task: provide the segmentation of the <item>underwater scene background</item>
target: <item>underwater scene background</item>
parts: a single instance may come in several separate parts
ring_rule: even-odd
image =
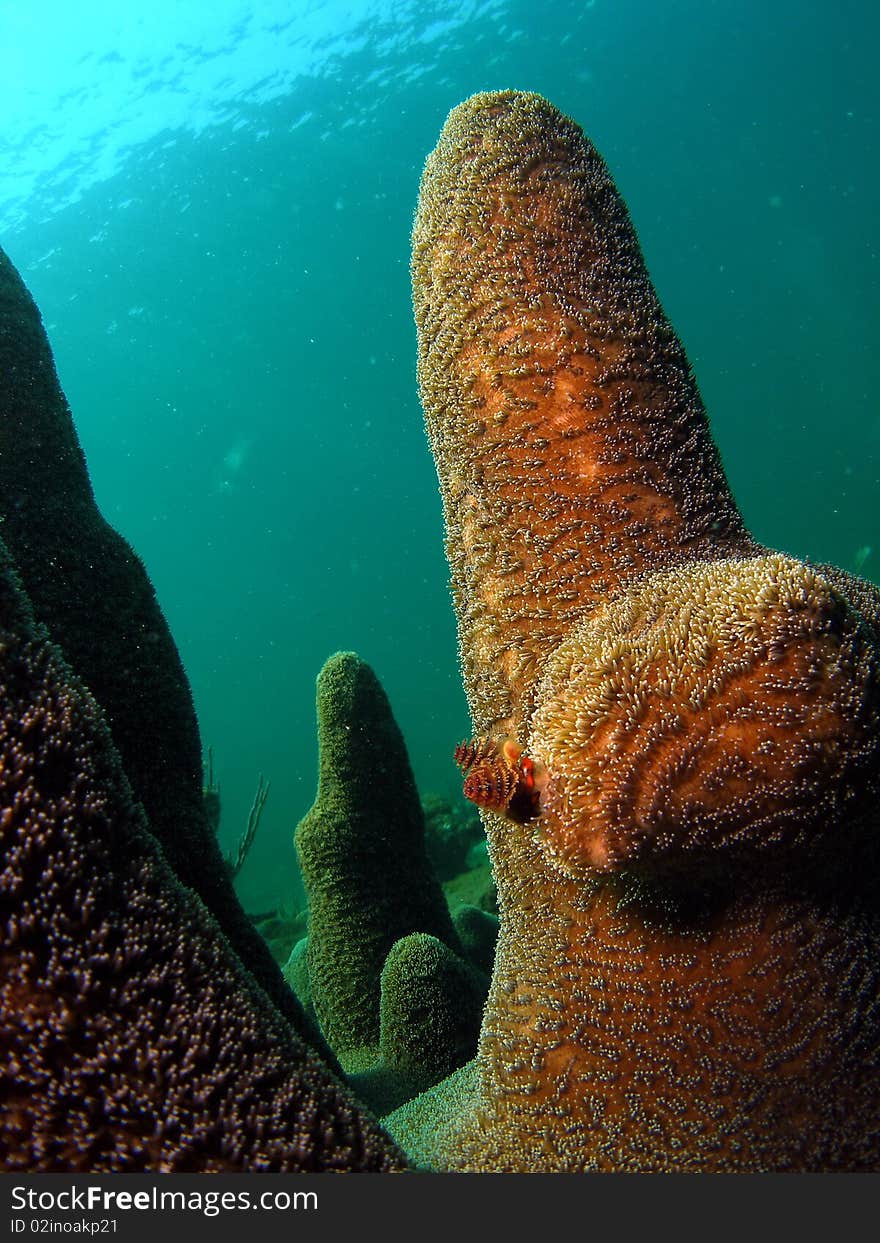
[[[437,484],[419,412],[408,266],[411,223],[422,165],[450,108],[476,90],[512,87],[543,93],[584,127],[605,158],[634,220],[654,281],[695,369],[734,492],[755,538],[799,556],[831,561],[877,581],[880,571],[880,421],[876,327],[880,305],[876,225],[880,203],[874,54],[880,23],[875,5],[706,0],[526,3],[178,3],[2,6],[0,238],[41,308],[102,512],[143,557],[190,677],[205,746],[211,746],[222,795],[221,841],[231,851],[247,820],[259,773],[272,783],[259,833],[237,886],[249,910],[303,902],[291,837],[316,792],[315,676],[332,651],[355,650],[379,674],[403,731],[421,794],[458,795],[451,748],[470,731],[458,668]]]

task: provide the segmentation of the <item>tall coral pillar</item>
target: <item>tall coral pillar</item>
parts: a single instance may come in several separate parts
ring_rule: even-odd
[[[206,819],[201,790],[201,742],[189,684],[175,644],[143,564],[125,540],[103,518],[96,503],[69,407],[60,386],[40,313],[14,266],[0,249],[0,527],[37,616],[104,709],[135,794],[147,812],[151,828],[182,883],[194,889],[212,910],[237,952],[287,1019],[310,1040],[323,1043],[294,1000],[267,948],[239,904],[216,839]]]
[[[689,364],[650,284],[629,217],[602,160],[575,124],[538,96],[502,92],[476,96],[452,112],[425,168],[413,234],[414,307],[419,334],[419,384],[442,488],[450,564],[462,639],[463,671],[478,730],[494,731],[528,715],[537,670],[584,609],[613,593],[636,575],[671,558],[714,556],[719,546],[743,552],[753,548],[729,491]]]
[[[442,891],[430,867],[425,848],[423,816],[405,745],[384,691],[372,669],[353,653],[337,653],[323,666],[317,684],[319,783],[316,802],[296,828],[295,844],[309,900],[308,968],[313,1002],[323,1032],[346,1072],[366,1069],[378,1056],[380,1041],[380,978],[393,944],[413,933],[429,934],[454,951],[461,949]]]
[[[600,157],[576,125],[538,96],[506,92],[475,96],[453,111],[425,168],[413,237],[413,278],[421,394],[442,492],[465,683],[480,746],[498,765],[525,754],[535,776],[536,801],[523,815],[483,812],[502,910],[500,941],[476,1064],[391,1119],[395,1132],[419,1159],[443,1168],[478,1170],[655,1170],[866,1169],[880,1165],[880,922],[876,876],[877,798],[880,791],[880,592],[840,571],[817,569],[754,544],[729,492],[688,361],[654,294],[628,214]]]

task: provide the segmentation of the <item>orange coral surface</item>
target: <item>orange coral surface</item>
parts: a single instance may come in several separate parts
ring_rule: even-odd
[[[452,112],[425,169],[413,237],[413,277],[421,395],[441,486],[465,683],[476,730],[502,747],[509,738],[541,772],[539,817],[527,825],[483,809],[499,891],[501,935],[476,1067],[394,1121],[399,1134],[439,1168],[555,1170],[865,1169],[880,1165],[880,920],[876,882],[877,795],[880,788],[880,592],[840,571],[814,568],[754,544],[732,499],[688,362],[652,288],[629,217],[601,158],[576,125],[538,95],[505,92],[475,96]]]

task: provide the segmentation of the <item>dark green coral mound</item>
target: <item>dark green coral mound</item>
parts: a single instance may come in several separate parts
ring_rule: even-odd
[[[314,1012],[311,996],[311,987],[307,962],[308,942],[307,937],[303,937],[293,946],[283,967],[284,978],[295,994],[306,1012],[314,1018]]]
[[[417,932],[397,941],[386,958],[381,979],[380,1022],[380,1048],[383,1063],[407,1081],[414,1095],[427,1089],[472,1058],[490,978],[479,972],[437,938]]]
[[[426,856],[422,812],[404,741],[383,689],[372,670],[353,653],[339,653],[330,658],[319,675],[317,685],[319,780],[316,802],[296,829],[295,841],[309,900],[308,965],[312,999],[322,1031],[345,1069],[362,1069],[378,1056],[380,979],[388,952],[398,939],[416,931],[431,934],[456,951],[460,948],[443,894]]]
[[[285,1023],[246,970],[200,899],[179,884],[152,837],[122,769],[100,709],[34,620],[4,547],[0,544],[0,932],[4,970],[0,990],[0,1087],[4,1106],[0,1123],[0,1165],[7,1171],[387,1171],[405,1167],[396,1147]]]
[[[244,961],[288,1019],[301,1030],[310,1031],[268,950],[240,907],[202,800],[201,743],[189,686],[176,647],[143,565],[126,541],[102,517],[95,502],[85,462],[37,308],[15,268],[0,249],[0,520],[4,539],[33,606],[34,612],[106,713],[114,741],[135,794],[146,810],[151,828],[180,879],[202,896]]]

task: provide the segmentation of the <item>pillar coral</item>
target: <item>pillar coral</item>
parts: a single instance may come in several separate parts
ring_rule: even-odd
[[[7,1172],[393,1171],[405,1168],[404,1156],[287,1024],[238,958],[200,898],[179,884],[152,836],[119,762],[101,710],[39,625],[0,541],[0,1044],[0,1165]]]
[[[483,815],[498,886],[502,930],[476,1064],[392,1117],[395,1134],[434,1167],[470,1170],[857,1170],[880,1166],[880,943],[875,848],[880,761],[880,592],[841,571],[814,567],[757,546],[747,531],[726,482],[691,368],[651,285],[627,211],[601,158],[577,126],[536,94],[478,94],[452,112],[425,169],[414,228],[413,277],[421,394],[441,487],[464,678],[482,756],[513,769],[526,756],[536,801]]]
[[[380,1017],[380,1047],[383,1064],[405,1082],[409,1095],[415,1095],[445,1077],[472,1057],[489,978],[436,937],[416,932],[400,938],[390,949],[382,969],[379,1011]]]
[[[312,1001],[324,1036],[346,1072],[365,1070],[380,1056],[380,982],[388,953],[399,939],[419,932],[438,939],[454,953],[461,949],[442,891],[429,863],[425,849],[423,816],[405,745],[384,690],[372,669],[353,653],[337,653],[326,662],[317,679],[319,778],[316,802],[296,828],[295,844],[309,903],[308,968]]]
[[[122,536],[103,518],[96,503],[68,403],[58,381],[50,346],[36,305],[8,257],[0,249],[0,520],[4,539],[39,619],[103,708],[128,777],[149,818],[151,828],[181,881],[195,889],[214,913],[234,947],[285,1016],[310,1040],[323,1044],[314,1026],[305,1020],[269,951],[240,906],[202,799],[201,741],[189,685],[174,641],[143,564]]]

